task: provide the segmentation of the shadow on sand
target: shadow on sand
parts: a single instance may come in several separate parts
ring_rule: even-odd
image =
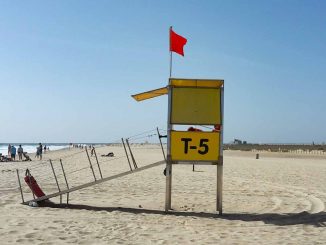
[[[146,214],[169,215],[187,217],[191,217],[213,219],[230,220],[228,221],[236,220],[234,221],[255,222],[260,221],[266,223],[264,224],[269,224],[281,226],[297,225],[300,224],[311,225],[317,227],[326,227],[326,212],[321,212],[313,214],[307,212],[293,213],[267,213],[263,214],[251,213],[225,213],[221,215],[214,213],[196,212],[180,211],[176,211],[172,210],[167,213],[161,210],[154,210],[139,208],[113,207],[101,207],[85,205],[69,204],[70,205],[62,204],[57,204],[50,202],[45,202],[39,205],[42,207],[57,208],[78,210],[101,211],[113,212],[114,211],[137,214]]]

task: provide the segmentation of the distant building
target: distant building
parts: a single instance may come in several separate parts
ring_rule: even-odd
[[[238,139],[234,139],[233,143],[236,144],[242,144],[242,141]]]
[[[247,144],[247,141],[243,141],[239,139],[234,139],[233,144],[239,145],[243,144]]]

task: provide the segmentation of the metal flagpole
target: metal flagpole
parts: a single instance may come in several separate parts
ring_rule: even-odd
[[[172,75],[172,58],[171,43],[171,34],[172,26],[170,26],[169,33],[169,41],[170,47],[169,45],[170,51],[170,77],[169,75],[170,79]]]

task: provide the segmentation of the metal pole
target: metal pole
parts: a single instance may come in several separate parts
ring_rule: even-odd
[[[171,161],[168,160],[167,164],[166,165],[166,194],[165,207],[165,211],[168,212],[171,208],[171,202],[172,180],[172,165]]]
[[[68,191],[69,189],[69,187],[67,179],[65,173],[64,169],[61,158],[60,161],[60,162],[62,170],[66,184]],[[67,206],[69,202],[69,192],[67,192]]]
[[[126,139],[126,143],[127,145],[132,159],[135,169],[139,168],[138,167],[136,163],[135,159],[131,150],[131,147],[130,147],[128,139]]]
[[[218,163],[217,166],[217,196],[216,211],[219,211],[219,214],[222,215],[222,199],[223,177],[223,163]]]
[[[55,172],[52,162],[51,158],[49,161],[50,161],[50,166],[51,164],[52,171],[54,175],[57,186],[59,192],[61,192],[57,178]],[[60,195],[60,205],[62,202],[62,195]]]
[[[219,152],[220,150],[220,155],[219,160],[217,166],[217,188],[216,207],[216,211],[219,211],[219,214],[222,215],[222,202],[223,182],[223,140],[224,120],[224,83],[222,88],[221,86],[221,96],[220,100],[221,110],[221,117],[220,140],[220,147]]]
[[[158,127],[157,126],[157,131],[160,143],[162,151],[165,161],[166,161],[166,158],[162,143],[161,138],[163,136],[160,135]]]
[[[103,178],[100,166],[98,160],[95,148],[94,149],[95,156],[99,171],[101,178],[102,180]]]
[[[169,42],[170,46],[169,44],[170,52],[170,77],[169,75],[170,79],[172,75],[172,58],[171,43],[171,38],[170,34],[171,36],[172,26],[170,26],[169,33]]]
[[[168,90],[168,112],[167,131],[167,152],[166,171],[166,187],[165,206],[165,212],[168,212],[171,208],[171,202],[172,182],[172,168],[171,151],[170,146],[171,148],[171,132],[173,129],[173,127],[170,120],[171,119],[171,115],[172,109],[171,111],[172,101],[172,96],[171,85],[169,85]]]
[[[17,176],[20,189],[21,196],[22,200],[22,203],[24,203],[24,199],[23,195],[22,188],[19,175],[19,171],[20,170],[16,169]]]
[[[86,146],[85,150],[89,161],[90,167],[92,171],[92,173],[94,177],[94,178],[96,182],[96,178],[92,164],[88,153],[87,147]]]
[[[121,138],[124,149],[126,154],[129,166],[131,171],[132,171],[132,169],[129,158],[125,145],[124,140],[125,139]]]
[[[170,50],[170,79],[172,75],[172,53]]]

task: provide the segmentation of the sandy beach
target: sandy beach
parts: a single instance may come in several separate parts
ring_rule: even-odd
[[[165,195],[165,177],[163,173],[165,166],[161,165],[71,193],[69,208],[58,205],[51,207],[32,207],[20,204],[22,202],[16,175],[16,168],[20,169],[21,180],[23,181],[24,169],[29,168],[43,190],[47,194],[57,192],[57,186],[48,159],[52,159],[57,174],[60,188],[67,189],[58,159],[62,159],[70,188],[95,180],[84,150],[74,148],[44,153],[43,161],[34,160],[30,162],[0,163],[0,236],[3,244],[183,244],[324,244],[326,239],[326,216],[325,212],[326,190],[326,155],[309,155],[260,152],[260,159],[255,159],[256,152],[224,151],[223,215],[219,216],[215,211],[216,199],[216,166],[196,166],[194,173],[191,165],[174,165],[173,170],[172,211],[168,214],[164,213]],[[118,146],[97,147],[97,153],[103,176],[107,177],[130,170],[123,148]],[[156,145],[137,145],[132,147],[139,168],[164,159],[160,147]],[[22,182],[25,200],[33,199],[26,184]],[[101,178],[94,157],[90,157],[93,163],[96,179]],[[115,157],[100,157],[109,152],[114,152]],[[60,204],[60,197],[50,199],[57,204]],[[66,201],[65,194],[62,201]]]

